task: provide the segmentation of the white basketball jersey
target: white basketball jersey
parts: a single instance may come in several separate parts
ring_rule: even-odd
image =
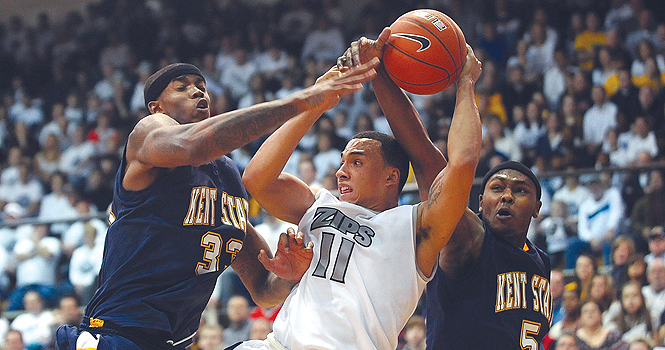
[[[394,350],[398,344],[398,335],[413,312],[428,280],[418,269],[415,256],[415,244],[416,206],[401,206],[379,213],[351,203],[341,202],[325,189],[317,192],[317,199],[301,219],[298,229],[305,234],[305,240],[314,242],[314,255],[311,265],[299,284],[292,290],[274,323],[274,333],[278,341],[290,350],[311,349],[329,349]]]

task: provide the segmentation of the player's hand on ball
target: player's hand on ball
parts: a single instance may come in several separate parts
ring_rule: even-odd
[[[296,233],[293,228],[289,228],[286,233],[281,233],[278,244],[278,247],[273,258],[269,258],[265,251],[261,250],[258,258],[265,268],[284,280],[298,283],[309,267],[313,256],[313,244],[311,241],[305,246],[302,232]]]
[[[350,46],[343,55],[338,58],[336,66],[342,70],[346,67],[354,67],[367,62],[375,57],[381,59],[384,48],[390,36],[391,30],[386,26],[381,33],[378,38],[374,40],[363,37],[356,41],[352,42]]]
[[[475,55],[472,47],[468,44],[466,44],[467,50],[466,61],[462,71],[458,79],[461,81],[463,79],[468,79],[475,83],[478,79],[482,71],[482,64]]]

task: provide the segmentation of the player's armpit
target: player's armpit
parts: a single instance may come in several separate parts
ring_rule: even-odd
[[[479,257],[485,234],[482,222],[474,212],[467,208],[452,234],[450,239],[440,252],[438,263],[442,270],[450,277],[457,277],[463,275],[468,269]]]

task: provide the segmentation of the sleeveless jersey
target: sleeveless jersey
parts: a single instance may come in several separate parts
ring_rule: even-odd
[[[551,325],[552,307],[549,288],[550,266],[549,258],[544,252],[527,240],[528,251],[521,249],[496,236],[485,225],[485,235],[479,258],[465,275],[457,279],[447,276],[437,264],[437,272],[427,287],[426,301],[427,331],[427,350],[456,349],[523,349],[538,350],[542,339],[548,332]]]
[[[314,242],[314,255],[311,265],[297,286],[290,293],[278,315],[273,327],[276,339],[289,350],[314,349],[382,349],[395,349],[398,344],[398,335],[415,309],[427,281],[417,267],[415,255],[415,216],[416,206],[401,206],[379,213],[351,203],[341,202],[328,191],[320,190],[315,201],[300,221],[298,229],[305,234],[306,240]]]
[[[218,276],[232,262],[243,243],[247,222],[248,200],[237,167],[229,158],[223,157],[198,167],[183,166],[170,170],[164,169],[153,184],[141,191],[128,191],[123,188],[122,182],[126,160],[124,154],[115,181],[114,196],[100,274],[100,287],[86,308],[86,316],[91,317],[90,327],[110,327],[126,334],[140,335],[150,343],[160,347],[167,344],[183,346],[189,344],[199,325],[201,315],[211,295]]]

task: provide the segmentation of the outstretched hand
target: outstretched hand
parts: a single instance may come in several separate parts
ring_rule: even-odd
[[[281,233],[279,238],[278,247],[273,258],[269,258],[266,252],[262,249],[259,254],[258,258],[265,268],[279,277],[290,282],[298,283],[309,267],[313,256],[313,243],[309,242],[305,247],[303,240],[303,233],[299,231],[296,235],[294,228],[289,228],[286,233]]]
[[[352,42],[350,46],[343,55],[338,58],[337,63],[338,68],[342,71],[346,69],[360,65],[369,61],[375,57],[381,59],[384,48],[390,36],[391,32],[390,28],[385,27],[377,39],[373,40],[363,37],[356,41]]]
[[[469,44],[466,44],[467,52],[466,61],[458,80],[468,79],[474,83],[477,81],[482,71],[482,65],[476,56],[472,48]]]

